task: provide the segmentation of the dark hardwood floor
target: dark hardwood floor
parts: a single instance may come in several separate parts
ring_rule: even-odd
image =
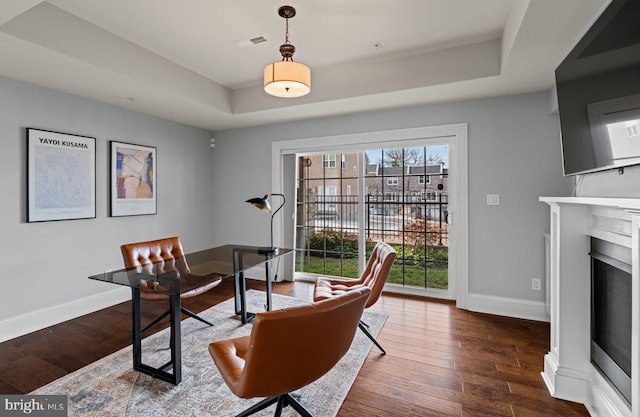
[[[385,356],[373,347],[339,412],[337,417],[388,416],[400,417],[423,416],[463,416],[467,417],[498,416],[524,417],[551,416],[589,416],[583,405],[551,398],[540,376],[543,365],[543,357],[549,348],[549,324],[474,313],[455,308],[452,302],[384,295],[372,309],[386,312],[390,315],[378,339],[388,352]],[[0,344],[0,394],[24,394],[131,344],[130,302],[121,304],[26,335]],[[232,280],[226,280],[219,286],[200,297],[187,300],[184,306],[198,312],[233,296]],[[275,283],[274,292],[307,300],[311,299],[312,285],[307,283]],[[155,303],[143,303],[146,318],[152,318],[165,307]],[[265,284],[249,280],[249,288],[263,289]],[[158,331],[165,326],[158,324],[153,330]]]

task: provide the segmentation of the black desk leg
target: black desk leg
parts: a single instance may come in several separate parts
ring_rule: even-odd
[[[140,289],[132,286],[132,312],[133,334],[133,369],[151,376],[171,383],[177,386],[181,381],[181,325],[180,294],[170,296],[170,319],[171,323],[170,332],[170,340],[171,358],[169,362],[158,368],[147,365],[142,362],[142,343],[141,310]],[[173,374],[167,371],[173,369]]]
[[[240,315],[242,324],[246,324],[255,317],[255,313],[247,312],[246,299],[246,279],[242,262],[242,255],[241,251],[234,251],[234,267],[238,272],[234,273],[234,288],[235,310],[235,315]],[[272,293],[271,270],[271,260],[269,260],[265,263],[266,273],[266,303],[265,307],[267,311],[271,311],[272,307]]]
[[[267,298],[266,311],[271,311],[272,307],[272,292],[271,269],[271,260],[270,260],[265,263],[266,277],[266,296]]]
[[[142,364],[141,353],[141,312],[140,289],[135,287],[131,287],[132,293],[132,309],[133,337],[133,368],[136,369]]]
[[[171,363],[164,366],[173,367],[173,374],[174,384],[177,384],[181,382],[181,315],[180,294],[175,294],[170,296],[170,307],[171,311],[170,315],[171,325],[171,338],[170,342],[171,356]]]
[[[235,309],[235,313],[236,315],[240,315],[242,311],[240,291],[240,275],[238,272],[234,273],[234,293]]]
[[[246,299],[246,279],[244,271],[240,271],[237,275],[238,275],[238,281],[240,304],[240,310],[241,320],[242,324],[245,324],[252,320],[256,314],[247,312]]]

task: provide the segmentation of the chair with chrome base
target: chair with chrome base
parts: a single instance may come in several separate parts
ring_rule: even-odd
[[[192,275],[185,258],[184,253],[179,237],[171,237],[155,240],[121,245],[121,250],[125,267],[129,272],[152,275],[171,274],[177,274],[178,278]],[[150,301],[169,301],[169,295],[165,293],[156,291],[144,286],[145,281],[141,280],[140,299]],[[219,285],[222,279],[218,279],[180,294],[180,298],[184,299],[197,296]],[[181,312],[210,326],[213,324],[182,306]],[[143,328],[141,333],[170,314],[170,308],[154,319]]]
[[[365,308],[369,308],[376,303],[383,289],[396,256],[396,252],[391,246],[384,242],[379,241],[374,248],[365,268],[359,279],[350,279],[321,277],[317,278],[314,290],[314,301],[318,301],[327,299],[364,287],[369,287],[372,291],[366,304]],[[368,330],[368,326],[365,322],[361,320],[358,326],[372,342],[385,354],[387,353],[380,344]]]
[[[238,417],[246,417],[277,403],[274,417],[279,417],[283,408],[290,404],[303,417],[312,417],[311,413],[290,393],[315,381],[332,369],[348,350],[352,342],[366,302],[371,291],[365,287],[358,290],[316,303],[260,313],[255,316],[251,335],[213,342],[209,346],[209,351],[225,382],[233,393],[240,398],[268,397],[238,415]]]

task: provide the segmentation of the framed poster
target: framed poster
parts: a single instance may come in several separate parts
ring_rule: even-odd
[[[156,214],[157,208],[156,190],[157,186],[156,175],[156,148],[152,147],[114,141],[110,141],[110,154],[111,204],[110,213],[112,217],[123,216]]]
[[[30,128],[27,129],[27,222],[33,222],[96,218],[96,180],[95,167],[96,161],[95,138]]]

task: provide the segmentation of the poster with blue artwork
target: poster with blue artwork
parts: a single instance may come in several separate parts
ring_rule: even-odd
[[[156,148],[152,147],[121,142],[111,141],[111,217],[124,216],[156,214],[157,210],[156,185]]]

